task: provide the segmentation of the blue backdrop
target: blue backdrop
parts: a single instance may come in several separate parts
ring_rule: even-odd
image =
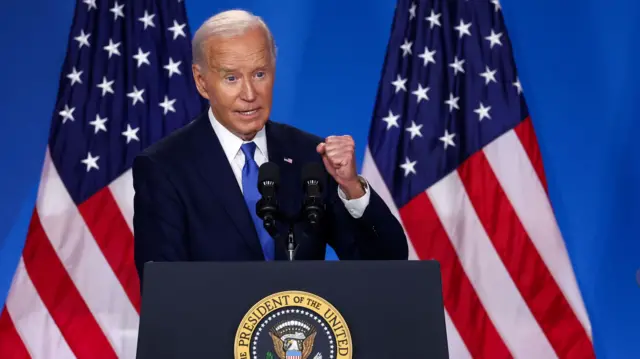
[[[640,336],[640,289],[634,279],[640,263],[640,168],[636,139],[640,131],[640,122],[635,119],[636,100],[640,98],[637,39],[640,34],[640,23],[636,19],[640,4],[634,0],[610,0],[605,4],[595,0],[536,1],[502,0],[502,5],[522,82],[544,159],[551,199],[572,260],[593,326],[598,358],[640,358],[640,346],[635,342]],[[274,118],[321,135],[349,133],[356,138],[358,159],[362,161],[366,137],[395,4],[394,0],[360,1],[328,0],[309,1],[291,0],[254,1],[244,0],[185,0],[192,30],[214,12],[233,7],[246,8],[263,16],[272,28],[280,49],[274,99]],[[0,305],[4,301],[22,246],[34,201],[74,5],[74,1],[33,0],[26,2],[5,2],[0,13],[0,41],[4,50],[0,59],[0,108],[2,112],[0,137]]]

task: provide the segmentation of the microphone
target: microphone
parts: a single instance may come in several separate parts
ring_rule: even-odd
[[[324,176],[323,168],[318,162],[306,163],[302,170],[302,183],[304,196],[303,205],[303,215],[312,226],[317,226],[321,220],[324,210],[324,206],[322,198],[322,193],[325,185],[323,180]]]
[[[277,231],[275,221],[278,211],[278,202],[276,196],[280,183],[280,177],[279,168],[274,162],[266,162],[260,166],[258,177],[258,190],[262,196],[256,205],[256,213],[263,221],[263,225],[269,234],[275,237]]]

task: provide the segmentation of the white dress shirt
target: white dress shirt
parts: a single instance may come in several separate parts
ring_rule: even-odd
[[[210,107],[208,115],[214,131],[219,140],[225,154],[231,166],[239,186],[242,192],[242,171],[245,161],[244,154],[241,150],[241,146],[246,142],[232,133],[225,127],[216,120]],[[355,218],[360,218],[368,205],[370,196],[368,182],[365,186],[365,195],[359,198],[348,200],[342,190],[338,186],[338,194],[349,213]],[[253,140],[256,144],[256,150],[254,156],[254,160],[259,166],[268,161],[267,139],[264,126],[256,135]]]

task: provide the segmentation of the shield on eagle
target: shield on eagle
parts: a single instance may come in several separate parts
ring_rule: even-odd
[[[295,320],[289,320],[280,323],[273,327],[269,333],[272,339],[276,353],[280,359],[307,359],[311,354],[314,342],[317,332],[313,326],[303,321]]]

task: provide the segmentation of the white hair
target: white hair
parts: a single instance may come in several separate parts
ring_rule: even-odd
[[[203,70],[207,68],[206,63],[206,54],[204,48],[204,43],[210,38],[215,36],[224,37],[232,37],[242,35],[247,31],[256,27],[261,28],[265,31],[270,47],[272,59],[275,63],[276,53],[276,48],[272,33],[262,18],[244,10],[229,10],[217,14],[206,20],[198,29],[195,33],[192,42],[192,59],[193,63],[200,66]]]

